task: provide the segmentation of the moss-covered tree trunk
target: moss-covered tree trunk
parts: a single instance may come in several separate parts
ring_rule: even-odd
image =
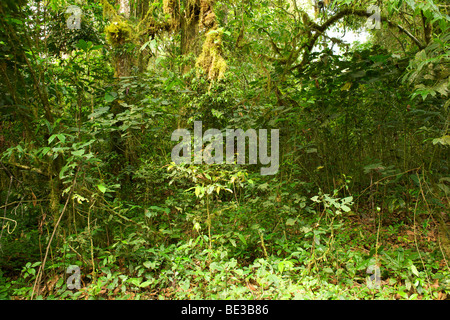
[[[196,54],[197,48],[196,44],[198,40],[199,28],[198,24],[199,22],[199,16],[192,13],[192,16],[187,18],[183,16],[180,22],[181,26],[181,36],[180,51],[182,55]]]
[[[131,10],[129,0],[118,0],[119,8],[118,13],[113,12],[113,8],[109,7],[107,3],[103,3],[110,15],[114,17],[109,25],[105,30],[108,41],[114,49],[113,62],[117,85],[119,85],[120,79],[131,76],[132,62],[133,62],[131,54],[127,50],[132,41],[131,38],[133,30],[130,24],[129,19]],[[122,136],[124,132],[117,130],[110,133],[110,146],[111,150],[116,156],[113,162],[113,166],[112,170],[116,176],[120,176],[128,158],[126,142]],[[123,107],[117,100],[112,103],[111,112],[115,118],[124,111]],[[119,127],[123,124],[119,122],[115,125]],[[120,177],[122,182],[125,182],[125,177]]]

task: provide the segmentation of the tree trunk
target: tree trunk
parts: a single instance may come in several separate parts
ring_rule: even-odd
[[[129,0],[119,0],[119,14],[123,15],[124,17],[128,19],[130,16],[130,5]]]
[[[111,150],[118,156],[114,165],[113,171],[117,176],[121,173],[129,157],[127,155],[127,147],[126,142],[122,137],[123,132],[118,130],[112,132],[110,136],[110,144]],[[123,39],[124,40],[120,45],[123,49],[121,53],[117,53],[114,59],[115,76],[119,82],[122,77],[129,77],[131,74],[132,60],[132,56],[126,52],[125,48],[128,43],[128,39]],[[129,0],[119,0],[120,7],[118,13],[127,19],[130,17],[130,4]],[[111,110],[115,118],[116,117],[125,110],[116,99],[113,103]],[[123,124],[120,122],[115,125],[119,127]],[[127,179],[121,179],[123,183]]]

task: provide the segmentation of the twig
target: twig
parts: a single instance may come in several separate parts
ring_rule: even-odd
[[[90,207],[89,206],[88,217],[88,232],[90,236],[91,254],[92,272],[93,282],[95,281],[96,277],[95,265],[94,258],[94,253],[93,240],[93,236],[91,233],[90,222],[91,222],[90,218],[92,207],[93,207],[95,203],[95,199],[94,201]]]
[[[377,184],[382,181],[392,177],[400,175],[413,171],[416,171],[421,168],[419,166],[418,168],[407,170],[403,172],[390,175],[383,178],[374,182],[373,184]],[[358,196],[356,199],[356,200],[360,198],[366,191],[372,187],[372,182],[367,188],[363,189],[363,190]]]
[[[31,299],[33,299],[35,291],[39,291],[39,284],[42,278],[43,272],[48,255],[50,247],[58,226],[66,210],[72,193],[75,185],[78,171],[75,175],[73,183],[67,198],[66,202],[59,218],[55,225],[54,229],[51,236],[47,246],[45,255],[42,263],[37,274],[35,282],[33,286],[33,290],[31,295]]]
[[[35,168],[28,166],[17,163],[15,163],[7,162],[6,164],[12,165],[21,169],[32,171],[42,175],[46,176],[48,175],[41,170],[37,168]]]
[[[11,189],[13,177],[11,174],[10,178],[10,182],[9,187],[6,198],[5,202],[3,219],[7,220],[6,215],[6,204],[7,204]],[[2,226],[0,234],[0,240],[2,239],[4,222],[2,222]],[[0,250],[1,248],[1,243],[0,245]]]

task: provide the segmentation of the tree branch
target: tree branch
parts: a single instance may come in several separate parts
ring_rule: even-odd
[[[297,51],[298,52],[304,49],[306,49],[305,55],[300,63],[290,68],[291,71],[298,68],[300,72],[307,61],[311,51],[320,35],[322,35],[329,27],[342,18],[347,16],[354,15],[361,17],[371,17],[373,13],[368,13],[367,11],[363,10],[343,9],[330,18],[325,22],[321,25],[319,25],[314,22],[305,15],[304,16],[304,22],[310,26],[314,30],[318,32],[313,35],[308,42],[308,43],[300,47]],[[390,26],[388,27],[397,28],[406,35],[418,46],[420,50],[424,49],[425,47],[418,39],[407,30],[400,25],[382,17],[380,17],[381,21],[385,21]]]
[[[11,165],[21,169],[32,171],[45,176],[49,176],[41,170],[37,168],[35,168],[28,166],[13,162],[7,162],[6,165]]]

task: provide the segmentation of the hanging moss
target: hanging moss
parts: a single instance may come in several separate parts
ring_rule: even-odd
[[[163,0],[163,11],[168,17],[167,25],[168,23],[170,31],[174,31],[178,30],[179,24],[178,16],[177,12],[179,11],[178,5],[178,1],[176,0]]]
[[[223,78],[225,74],[227,68],[227,64],[225,60],[221,55],[222,47],[222,38],[223,30],[220,28],[216,29],[212,29],[206,34],[206,38],[203,44],[202,52],[198,58],[196,65],[202,69],[207,75],[209,80],[219,80]]]
[[[106,0],[101,0],[102,5],[103,9],[103,17],[106,18],[112,18],[116,19],[118,15],[116,11],[112,5]]]
[[[213,2],[212,0],[200,0],[200,5],[202,13],[203,12],[207,12],[205,11],[209,10],[210,6],[212,6]]]
[[[213,0],[200,0],[200,26],[203,26],[202,25],[207,28],[212,28],[216,26],[216,16],[213,10]]]
[[[133,28],[125,22],[121,20],[110,23],[105,29],[106,38],[109,43],[114,47],[120,46],[127,42],[132,41]]]
[[[177,3],[177,1],[175,0],[163,0],[163,9],[164,13],[172,15],[174,13]]]
[[[214,0],[200,0],[199,4],[200,6],[200,11],[199,28],[203,27],[209,30],[206,34],[206,38],[203,44],[202,51],[195,64],[204,71],[209,80],[219,80],[223,78],[227,68],[227,64],[225,60],[222,56],[222,42],[223,28],[217,28],[217,20],[213,8]]]

